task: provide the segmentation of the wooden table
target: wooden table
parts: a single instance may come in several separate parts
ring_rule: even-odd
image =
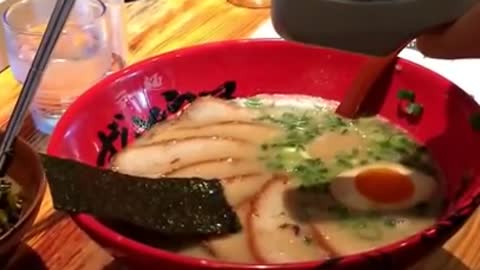
[[[177,48],[217,40],[243,38],[247,37],[263,22],[269,18],[269,11],[244,9],[232,6],[224,0],[141,0],[128,5],[128,28],[131,63],[147,57]],[[33,228],[27,235],[25,241],[16,256],[12,269],[27,270],[118,270],[123,268],[76,227],[69,218],[53,210],[50,197],[47,192],[39,216]],[[480,228],[480,216],[478,213],[444,248],[438,251],[431,257],[422,262],[411,270],[480,270],[480,238],[476,235]],[[8,69],[0,73],[0,124],[4,126],[19,93],[19,86]],[[38,133],[28,119],[22,131],[22,136],[40,151],[44,151],[49,138]]]

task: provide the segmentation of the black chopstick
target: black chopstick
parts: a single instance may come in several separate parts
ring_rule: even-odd
[[[0,177],[5,176],[9,164],[8,160],[12,153],[12,146],[18,133],[20,130],[31,103],[34,97],[44,72],[53,50],[57,42],[76,0],[57,0],[55,7],[50,18],[38,49],[21,90],[20,95],[16,103],[6,129],[3,139],[0,144]]]

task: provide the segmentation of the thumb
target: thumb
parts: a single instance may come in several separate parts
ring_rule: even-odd
[[[417,38],[417,46],[420,51],[427,56],[437,58],[453,59],[456,58],[480,58],[480,4],[476,4],[468,13],[449,26],[426,33]]]

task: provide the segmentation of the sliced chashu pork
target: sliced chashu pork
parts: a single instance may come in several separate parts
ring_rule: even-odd
[[[288,190],[292,188],[288,182],[283,179],[277,179],[271,181],[265,185],[261,191],[252,202],[252,211],[247,222],[246,227],[250,246],[254,255],[255,259],[263,263],[285,263],[289,262],[318,260],[328,258],[331,254],[327,251],[318,245],[310,225],[300,222],[289,214],[285,199],[285,195]]]
[[[193,163],[182,167],[178,167],[175,169],[170,171],[165,175],[172,177],[191,177],[195,176],[203,178],[211,178],[230,179],[239,176],[257,174],[265,171],[264,165],[260,162],[256,160],[248,159],[226,158],[222,159],[207,160],[196,163]]]
[[[242,141],[221,138],[213,139],[209,137],[202,137],[194,139],[182,140],[148,146],[129,147],[115,156],[111,163],[114,169],[126,174],[153,178],[163,176],[173,170],[192,164],[204,161],[226,159],[226,158],[243,159],[254,159],[258,154],[258,146]]]
[[[207,179],[214,178],[218,178],[222,180],[223,185],[226,198],[231,205],[236,206],[253,197],[261,188],[266,182],[272,179],[273,175],[265,171],[264,166],[261,162],[248,160],[228,160],[212,161],[188,166],[168,174],[167,176],[178,177],[199,177]]]
[[[194,125],[198,126],[197,124],[203,125],[209,123],[227,121],[251,121],[255,119],[259,116],[257,111],[242,107],[230,101],[212,97],[203,97],[198,99],[188,107],[186,109],[182,115],[182,120],[187,119]]]
[[[272,174],[259,174],[257,175],[249,175],[241,176],[234,178],[230,178],[222,181],[226,198],[229,203],[234,206],[245,202],[253,198],[262,188],[266,183],[272,179]]]
[[[123,173],[149,177],[159,177],[170,171],[196,163],[227,158],[240,158],[254,160],[258,158],[258,150],[262,142],[268,141],[278,134],[279,130],[275,128],[257,123],[248,123],[257,117],[256,111],[244,108],[224,100],[211,98],[201,98],[188,107],[178,119],[173,119],[164,124],[158,124],[113,158],[112,167]],[[225,120],[229,123],[223,126]]]
[[[251,249],[247,240],[246,230],[245,229],[248,217],[251,212],[250,202],[247,202],[238,207],[236,211],[242,225],[243,230],[235,234],[230,235],[212,239],[205,243],[215,256],[218,259],[230,262],[247,263],[253,263],[257,262],[254,257]]]
[[[192,246],[179,251],[178,253],[182,255],[194,258],[200,258],[204,259],[215,260],[216,258],[208,249],[208,248],[203,246],[200,244]]]
[[[247,109],[228,101],[217,98],[207,97],[201,97],[182,111],[179,116],[174,119],[158,124],[153,127],[134,142],[133,145],[139,145],[150,144],[155,141],[163,140],[162,136],[170,137],[167,132],[180,128],[184,130],[189,129],[199,129],[206,126],[210,126],[214,123],[221,124],[244,123],[255,122],[255,120],[258,116],[258,112],[253,110]],[[205,132],[204,129],[200,132]]]
[[[225,122],[220,122],[212,123],[196,127],[190,127],[186,126],[173,128],[165,130],[157,130],[155,135],[150,135],[149,139],[143,140],[134,146],[144,145],[148,145],[162,143],[174,140],[213,136],[236,139],[260,145],[261,144],[274,138],[279,136],[281,130],[272,126],[254,122],[242,122],[229,121]]]

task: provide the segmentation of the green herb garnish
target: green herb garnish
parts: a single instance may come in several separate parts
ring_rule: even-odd
[[[391,147],[391,149],[399,153],[404,154],[408,153],[409,152],[416,147],[415,143],[407,138],[408,137],[398,134],[391,136],[387,141],[381,142],[383,143],[383,147]]]
[[[352,212],[344,206],[336,204],[338,205],[332,205],[327,208],[327,211],[336,219],[340,222],[345,229],[351,230],[353,234],[362,239],[372,241],[380,240],[383,234],[381,230],[376,222],[381,221],[382,215],[377,212],[373,211],[357,213]]]
[[[322,130],[331,131],[341,130],[342,134],[344,134],[348,132],[349,124],[350,123],[346,120],[336,115],[332,114],[333,115],[326,115],[321,123],[321,128]]]
[[[347,168],[352,168],[353,166],[352,162],[347,158],[338,156],[336,159],[336,161],[337,165]]]
[[[355,235],[356,235],[362,239],[372,241],[377,241],[381,239],[383,235],[382,231],[378,226],[377,224],[368,221],[363,219],[359,219],[352,224],[352,227],[354,231]]]
[[[361,159],[359,163],[359,165],[365,165],[369,164],[369,161],[366,159]]]
[[[306,112],[300,113],[286,112],[277,117],[271,115],[263,116],[258,120],[266,121],[280,125],[285,131],[285,135],[276,139],[271,143],[262,145],[261,148],[269,158],[266,163],[269,169],[277,171],[282,170],[291,174],[301,181],[303,185],[309,186],[324,182],[327,178],[328,170],[321,160],[317,159],[310,159],[308,155],[305,151],[306,145],[318,136],[321,132],[317,122]]]
[[[328,182],[329,178],[327,176],[329,171],[323,162],[319,159],[307,159],[295,166],[292,172],[294,176],[300,180],[304,186],[309,186],[316,185]]]
[[[244,102],[244,106],[248,108],[257,109],[262,107],[263,105],[262,101],[258,98],[249,98]]]
[[[285,167],[283,163],[283,160],[278,158],[269,159],[267,160],[266,165],[269,170],[275,171],[279,171],[285,169]]]
[[[405,89],[400,89],[397,93],[397,98],[401,100],[405,100],[407,101],[414,102],[415,100],[415,93],[413,91]]]
[[[406,114],[417,117],[421,115],[423,112],[423,106],[417,103],[412,103],[414,102],[407,104],[404,110]]]
[[[411,116],[418,117],[423,113],[423,106],[420,104],[415,102],[416,97],[414,92],[409,90],[403,89],[402,89],[397,92],[397,98],[402,101],[407,101],[407,103],[403,105],[402,103],[402,109],[406,114]]]
[[[398,222],[397,221],[395,218],[389,218],[391,217],[387,218],[386,218],[383,223],[385,226],[386,227],[390,228],[394,228],[396,227]]]
[[[269,170],[280,171],[290,174],[300,181],[301,185],[309,187],[316,186],[328,186],[329,180],[345,170],[360,165],[366,165],[379,161],[388,161],[403,164],[430,174],[435,171],[424,149],[404,134],[385,123],[374,118],[359,119],[353,121],[331,114],[322,114],[318,119],[313,117],[315,111],[291,111],[278,115],[263,115],[259,120],[276,124],[283,128],[285,132],[281,137],[275,139],[271,142],[261,145],[262,154]],[[333,159],[320,160],[311,158],[306,151],[307,145],[320,135],[331,131],[343,134],[353,131],[357,132],[366,139],[366,145],[361,145],[348,151],[337,153]]]
[[[356,147],[349,152],[345,152],[339,153],[335,156],[335,161],[337,165],[342,167],[345,168],[352,168],[358,161],[359,150]]]
[[[388,161],[402,164],[408,167],[414,168],[430,175],[435,175],[436,170],[429,158],[428,153],[425,147],[416,143],[415,141],[409,138],[403,133],[397,130],[384,128],[385,124],[382,124],[369,129],[371,130],[364,135],[368,138],[367,154],[366,158],[362,157],[360,164],[365,165],[371,162],[379,160]]]

